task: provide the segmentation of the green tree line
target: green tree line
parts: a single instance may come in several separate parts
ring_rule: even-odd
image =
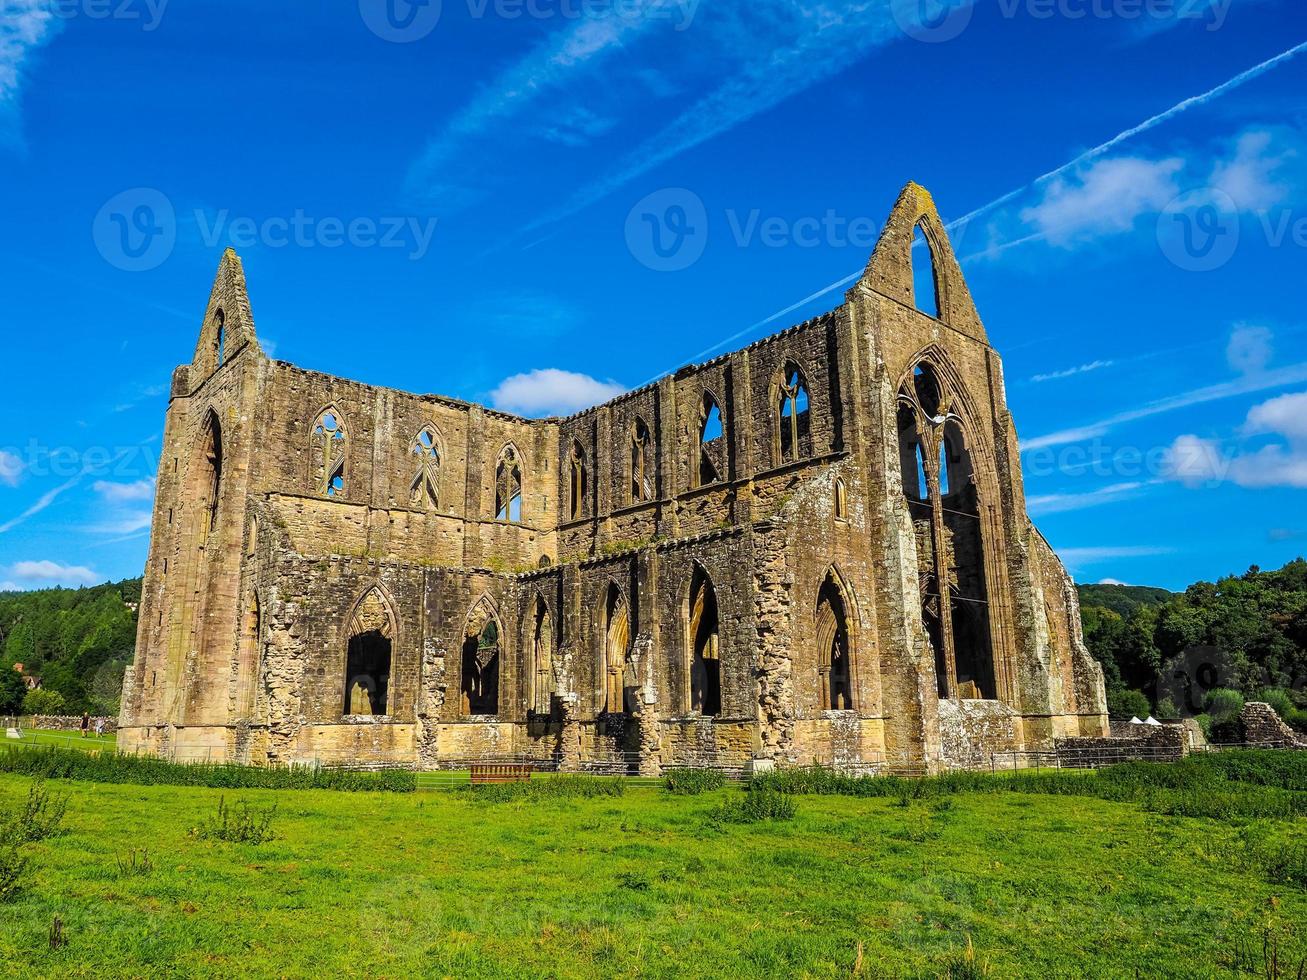
[[[31,713],[117,715],[123,675],[134,654],[141,583],[140,578],[75,590],[58,588],[18,593],[0,593],[0,668],[0,714]],[[41,690],[28,693],[14,664],[23,664],[23,674],[41,678]]]
[[[1307,561],[1296,559],[1277,571],[1263,571],[1255,566],[1243,574],[1191,585],[1185,592],[1174,594],[1152,589],[1100,585],[1080,587],[1086,643],[1104,668],[1110,714],[1123,717],[1152,713],[1162,718],[1208,713],[1217,724],[1237,715],[1244,699],[1269,701],[1289,724],[1307,731]]]

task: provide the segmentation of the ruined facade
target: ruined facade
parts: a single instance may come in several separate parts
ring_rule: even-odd
[[[565,419],[529,420],[445,397],[371,387],[270,360],[260,350],[239,258],[223,255],[193,360],[174,373],[134,665],[125,676],[119,744],[178,759],[445,767],[510,755],[568,768],[650,772],[677,763],[735,768],[816,761],[856,768],[987,765],[991,751],[1043,747],[1056,737],[1106,734],[1103,676],[1082,642],[1075,588],[1026,513],[1015,430],[1006,403],[1001,370],[928,193],[912,184],[900,195],[862,278],[831,312]],[[913,235],[931,260],[935,306],[929,315],[914,305]]]

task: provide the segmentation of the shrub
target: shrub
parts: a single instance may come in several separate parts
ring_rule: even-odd
[[[66,703],[62,694],[52,690],[38,688],[27,693],[23,699],[23,709],[26,714],[33,715],[58,715],[65,709]]]
[[[611,778],[580,775],[559,775],[520,782],[471,786],[471,791],[477,799],[496,803],[558,799],[609,797],[623,796],[626,787],[623,780]]]
[[[1219,725],[1237,720],[1244,707],[1244,698],[1239,692],[1229,689],[1217,688],[1209,691],[1204,700],[1204,707],[1207,713],[1211,718],[1214,725]]]
[[[16,840],[0,838],[0,903],[6,902],[12,899],[21,887],[21,881],[27,866],[27,861]]]
[[[18,844],[31,843],[54,836],[61,832],[61,825],[67,808],[67,797],[49,793],[38,779],[30,786],[27,798],[22,806],[0,817],[0,839]]]
[[[718,790],[726,785],[726,778],[720,771],[709,769],[673,768],[664,772],[664,784],[667,790],[675,794],[684,795],[697,795],[706,791]]]
[[[275,834],[270,828],[277,809],[275,804],[269,809],[257,811],[246,801],[238,802],[234,811],[226,806],[224,797],[220,797],[216,813],[202,821],[200,826],[192,829],[191,835],[202,840],[219,840],[236,843],[260,844],[275,838]]]
[[[797,814],[797,805],[792,797],[771,789],[751,787],[749,791],[740,797],[727,800],[710,812],[709,818],[712,823],[751,823],[785,821],[792,819]]]
[[[1112,688],[1107,693],[1107,703],[1109,715],[1118,718],[1128,718],[1132,716],[1136,716],[1142,719],[1151,714],[1151,706],[1147,697],[1141,691],[1123,688]]]
[[[343,791],[373,791],[414,792],[417,786],[416,774],[408,770],[384,770],[362,771],[313,767],[280,768],[200,763],[175,763],[150,756],[138,756],[102,752],[95,754],[74,749],[9,746],[0,750],[0,771],[51,779],[76,779],[96,782],[147,785],[175,785],[233,789],[259,788],[274,789],[323,789]]]
[[[1264,688],[1254,696],[1253,700],[1268,703],[1282,720],[1286,720],[1289,715],[1296,710],[1295,706],[1288,691],[1280,688]]]
[[[1181,713],[1177,707],[1173,699],[1169,697],[1166,697],[1157,703],[1156,716],[1159,720],[1168,721],[1173,721],[1182,717]]]

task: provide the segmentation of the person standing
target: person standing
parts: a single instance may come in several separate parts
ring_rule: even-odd
[[[89,717],[89,713],[84,711],[81,720],[81,734],[83,738],[87,737],[88,735],[90,721]]]

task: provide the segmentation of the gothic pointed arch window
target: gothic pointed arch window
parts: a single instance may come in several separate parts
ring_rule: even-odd
[[[803,374],[797,366],[791,362],[785,366],[777,386],[777,437],[775,445],[778,464],[793,462],[812,456],[809,392]]]
[[[496,467],[495,486],[495,514],[496,520],[509,523],[522,523],[523,482],[521,465],[514,447],[508,446],[501,453]]]
[[[537,595],[532,616],[532,669],[531,673],[532,687],[530,702],[534,713],[541,716],[550,714],[555,687],[553,668],[553,634],[552,619],[543,597]]]
[[[415,462],[415,473],[411,482],[410,493],[412,503],[430,510],[436,509],[439,505],[439,480],[441,461],[439,441],[434,429],[428,425],[422,429],[414,439],[411,449],[411,454]]]
[[[395,619],[389,603],[378,588],[372,588],[358,603],[349,623],[346,655],[343,715],[351,716],[384,716],[390,713],[389,685],[391,670],[392,647],[395,637]]]
[[[845,483],[842,478],[837,477],[834,482],[833,492],[834,514],[836,519],[843,520],[848,518],[848,511],[847,492]]]
[[[211,410],[206,415],[192,465],[196,468],[192,478],[196,491],[200,514],[198,522],[201,544],[206,540],[209,534],[217,529],[218,525],[223,484],[223,439],[221,425],[216,413]]]
[[[704,392],[698,426],[697,464],[692,473],[697,487],[720,482],[726,472],[726,447],[725,428],[722,413],[712,393]]]
[[[214,337],[213,343],[215,370],[223,366],[225,359],[227,338],[226,334],[225,315],[222,308],[218,308],[215,312],[213,333]]]
[[[347,427],[339,411],[334,408],[328,408],[318,418],[312,430],[313,477],[316,493],[333,499],[344,495],[346,484],[346,462],[348,442]]]
[[[489,603],[483,600],[475,606],[467,622],[462,653],[461,688],[461,707],[463,715],[496,715],[499,711],[499,699],[502,631],[498,619]]]
[[[965,420],[955,409],[955,396],[929,359],[924,358],[914,366],[899,392],[898,424],[903,483],[915,535],[924,630],[934,657],[940,698],[967,699],[994,699],[999,693],[991,630],[985,562],[986,544],[981,503],[967,440]]]
[[[854,707],[851,639],[849,625],[849,605],[843,584],[833,570],[828,572],[819,590],[816,616],[817,658],[821,707],[825,710],[849,710]]]
[[[716,594],[711,579],[703,568],[696,564],[692,575],[689,600],[688,636],[690,643],[689,674],[689,708],[691,712],[707,716],[720,715],[722,708],[720,621]]]
[[[933,250],[930,239],[923,225],[919,223],[914,227],[913,240],[911,250],[911,262],[913,282],[913,303],[919,311],[933,318],[940,319],[941,301],[940,283]]]
[[[602,712],[621,713],[627,710],[627,673],[629,653],[631,645],[631,627],[630,612],[626,598],[616,584],[610,583],[604,602],[604,631],[602,653],[603,691]]]
[[[574,441],[572,445],[569,460],[569,516],[571,520],[580,520],[585,514],[585,503],[588,492],[588,475],[585,451],[579,442]]]
[[[633,504],[654,500],[653,464],[651,458],[651,440],[649,430],[643,419],[637,417],[632,424],[630,449],[631,471],[631,500]]]

